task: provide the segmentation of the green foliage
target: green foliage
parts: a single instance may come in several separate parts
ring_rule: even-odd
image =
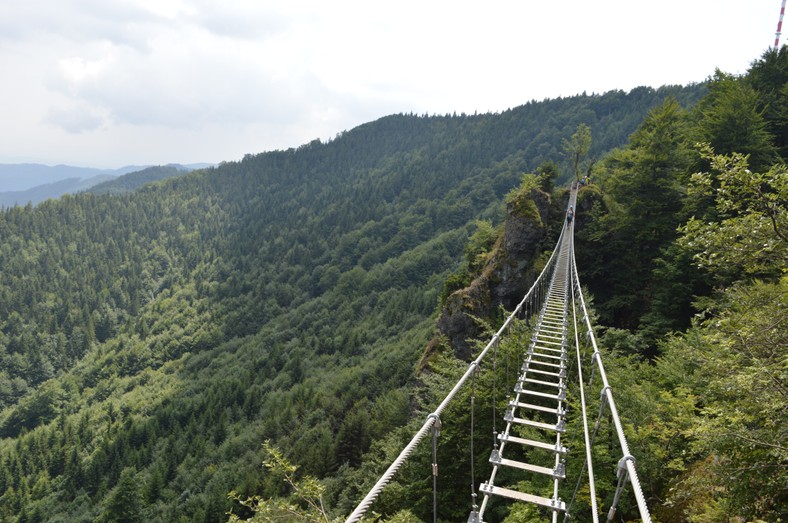
[[[573,169],[575,176],[575,180],[579,182],[581,169],[581,164],[591,148],[591,129],[587,124],[581,123],[573,135],[570,140],[564,139],[562,143],[564,154],[568,157]]]
[[[654,290],[650,282],[662,249],[677,236],[676,229],[680,224],[684,190],[682,182],[692,161],[691,152],[687,142],[688,115],[675,100],[668,99],[662,106],[651,111],[632,137],[628,148],[614,151],[604,159],[598,173],[598,182],[604,190],[607,212],[599,208],[593,210],[591,224],[584,230],[578,231],[578,264],[583,272],[581,276],[596,295],[599,312],[605,323],[632,329],[637,327],[641,318],[648,310]]]
[[[773,275],[785,270],[784,262],[788,257],[788,172],[785,165],[775,165],[764,173],[754,173],[749,170],[746,156],[736,153],[729,155],[716,155],[710,147],[702,147],[703,157],[711,163],[712,172],[700,172],[693,176],[691,189],[702,197],[713,198],[718,221],[705,223],[693,217],[681,229],[683,236],[680,243],[695,253],[694,259],[701,267],[713,271],[721,281],[728,281],[742,273],[750,275]]]
[[[714,521],[721,514],[746,520],[779,520],[784,514],[785,475],[781,472],[788,463],[788,449],[782,444],[786,439],[786,402],[783,390],[788,373],[784,351],[788,337],[785,314],[788,279],[772,283],[738,284],[714,302],[715,310],[707,312],[707,317],[684,334],[671,337],[663,344],[662,354],[653,365],[616,360],[613,375],[618,377],[613,385],[620,411],[632,420],[629,440],[638,459],[638,471],[648,491],[666,496],[666,501],[655,508],[660,521]]]
[[[499,234],[490,221],[481,220],[474,221],[475,231],[469,238],[464,251],[465,260],[468,265],[469,270],[473,273],[478,272],[487,262],[493,246]]]
[[[719,154],[728,154],[736,152],[748,155],[754,169],[760,170],[772,164],[777,158],[773,135],[769,131],[769,125],[764,115],[763,109],[759,109],[759,94],[746,80],[723,73],[719,69],[709,81],[709,94],[698,105],[696,109],[698,124],[695,128],[696,141],[709,143]]]
[[[534,201],[532,195],[532,191],[539,189],[543,182],[542,177],[532,174],[524,174],[520,185],[516,188],[511,190],[505,197],[504,202],[511,207],[516,214],[530,218],[537,223],[541,223],[542,219]]]
[[[96,521],[138,517],[149,522],[224,522],[231,507],[241,519],[254,516],[251,508],[232,504],[225,494],[234,489],[239,499],[288,500],[286,484],[257,466],[264,457],[259,442],[269,438],[298,468],[292,483],[301,486],[302,474],[321,479],[330,519],[347,513],[409,436],[415,409],[426,409],[460,369],[457,361],[436,361],[426,389],[414,388],[413,367],[434,327],[432,318],[442,283],[463,264],[464,247],[476,219],[491,225],[500,219],[501,201],[521,180],[520,172],[538,172],[534,187],[546,188],[557,182],[562,140],[583,123],[595,131],[587,155],[594,157],[622,144],[650,109],[672,95],[686,108],[699,98],[706,88],[669,86],[529,103],[500,114],[425,117],[393,115],[346,132],[327,143],[314,142],[295,149],[260,154],[114,196],[86,194],[0,211],[0,521]],[[451,519],[465,518],[470,504],[465,466],[455,456],[468,444],[467,415],[458,405],[445,429],[446,448],[440,451],[442,505]],[[397,522],[429,517],[429,456],[421,453],[380,501],[379,513]],[[484,369],[479,386],[480,419],[492,420],[491,369]],[[472,241],[474,257],[489,251],[490,227],[481,226]],[[513,377],[516,361],[514,345],[501,351]],[[490,435],[479,427],[473,438],[488,440]],[[488,450],[477,450],[482,471]]]
[[[272,446],[271,441],[265,441],[264,448],[267,456],[263,464],[273,476],[282,480],[288,485],[291,491],[289,497],[272,500],[266,500],[256,496],[241,499],[234,492],[230,492],[230,497],[252,512],[252,518],[242,519],[237,515],[231,512],[228,523],[236,523],[240,521],[259,522],[266,522],[280,520],[293,520],[305,522],[326,523],[330,521],[323,500],[325,488],[318,480],[310,476],[296,478],[297,467],[284,457],[282,451]]]
[[[188,170],[181,167],[171,166],[155,166],[150,167],[118,177],[117,179],[111,180],[92,186],[87,192],[98,195],[105,194],[111,194],[116,195],[131,192],[146,184],[178,176],[184,175]]]
[[[788,157],[788,46],[784,45],[779,48],[771,48],[764,52],[760,58],[752,63],[745,80],[758,94],[759,100],[756,109],[762,113],[768,125],[768,129],[772,136],[780,158],[784,163]]]
[[[555,183],[560,173],[560,171],[557,163],[553,161],[548,161],[540,165],[536,170],[541,190],[546,193],[551,194],[555,188]]]
[[[108,502],[101,520],[110,523],[138,523],[144,520],[142,514],[143,502],[133,468],[125,468],[121,473],[117,485],[108,496]]]

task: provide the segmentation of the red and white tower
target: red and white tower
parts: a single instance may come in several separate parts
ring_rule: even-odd
[[[775,39],[774,47],[777,48],[779,47],[779,42],[781,34],[781,31],[786,4],[786,0],[782,0],[781,10],[780,12]]]

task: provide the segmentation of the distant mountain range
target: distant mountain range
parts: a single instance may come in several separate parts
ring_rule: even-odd
[[[0,164],[0,206],[5,207],[30,203],[35,204],[50,198],[58,198],[63,195],[86,191],[90,189],[97,193],[118,193],[133,190],[142,184],[166,178],[197,169],[210,166],[210,164],[191,164],[187,165],[173,164],[166,166],[127,166],[113,170],[106,170],[63,165],[51,166],[36,164]]]

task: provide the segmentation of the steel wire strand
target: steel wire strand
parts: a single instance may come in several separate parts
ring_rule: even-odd
[[[434,412],[429,415],[422,426],[383,474],[346,520],[345,523],[356,523],[360,520],[385,487],[423,439],[432,427],[435,421],[440,414],[452,400],[471,375],[480,364],[493,345],[523,307],[527,300],[531,298],[542,281],[552,274],[557,262],[557,253],[564,236],[563,229],[556,246],[542,271],[526,294],[498,331],[474,361],[470,363],[467,370],[439,405]],[[489,496],[485,494],[485,501]]]
[[[598,514],[599,510],[597,505],[593,465],[592,455],[591,451],[593,443],[589,437],[589,433],[587,415],[587,407],[585,397],[582,364],[580,352],[580,342],[578,334],[578,324],[576,310],[574,279],[572,282],[572,317],[577,363],[578,382],[580,395],[586,453],[586,460],[583,464],[578,478],[578,482],[569,504],[565,513],[564,521],[568,521],[570,517],[570,511],[574,502],[584,474],[587,466],[588,470],[588,477],[593,519],[594,523],[599,523]],[[573,241],[571,247],[573,253]]]
[[[553,253],[554,255],[558,253],[555,270],[553,270],[551,277],[543,282],[542,289],[547,285],[548,291],[542,294],[543,301],[540,304],[540,311],[534,328],[535,332],[539,332],[546,311],[547,301],[553,291],[555,280],[559,277],[559,269],[564,271],[564,279],[567,278],[569,267],[567,256],[565,250],[567,248],[564,244],[567,240],[565,235],[566,227],[563,228],[559,240],[558,245]],[[469,522],[477,523],[482,521],[490,498],[490,494],[485,493],[478,513],[472,513]],[[490,485],[494,484],[497,473],[499,469],[499,464],[494,464],[488,483]],[[558,479],[554,479],[554,488],[553,499],[558,501]],[[507,441],[502,441],[497,455],[502,456]],[[566,317],[566,303],[567,297],[566,286],[564,286],[564,317]],[[508,421],[504,434],[509,434],[511,427],[511,422]],[[553,511],[552,522],[557,523],[557,511]],[[560,433],[557,435],[556,446],[560,445]],[[494,449],[498,448],[497,441],[497,437],[494,441]],[[519,392],[516,396],[516,401],[519,401]],[[558,465],[558,457],[556,457],[556,469]],[[495,424],[495,417],[492,422]]]
[[[644,523],[652,522],[635,466],[634,459],[631,455],[621,421],[619,417],[610,387],[596,340],[594,336],[579,280],[574,252],[572,255],[573,275],[578,291],[577,291],[587,329],[591,336],[591,342],[594,349],[593,360],[595,355],[598,370],[603,383],[603,393],[605,394],[624,458],[627,458],[624,465],[629,475],[629,480],[632,485],[641,518]]]
[[[471,411],[470,444],[471,481],[472,514],[477,514],[478,512],[476,488],[475,471],[475,448],[474,444],[475,438],[475,393],[476,387],[475,383],[479,368],[477,367],[471,378]]]

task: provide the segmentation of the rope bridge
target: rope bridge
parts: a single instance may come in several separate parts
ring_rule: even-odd
[[[619,502],[627,487],[635,498],[641,520],[649,523],[651,519],[635,468],[635,458],[631,455],[593,331],[581,289],[574,257],[574,220],[568,218],[549,261],[529,291],[436,409],[429,414],[421,427],[348,518],[345,523],[358,522],[423,439],[431,434],[433,458],[433,520],[437,521],[437,475],[436,450],[442,412],[469,380],[473,388],[482,362],[492,353],[493,361],[501,341],[511,338],[511,328],[517,318],[522,318],[533,325],[530,344],[524,352],[522,365],[503,417],[505,428],[499,433],[493,420],[494,442],[489,461],[493,465],[490,477],[476,488],[475,479],[472,488],[472,504],[467,523],[484,523],[485,512],[495,503],[525,503],[539,506],[556,523],[561,516],[564,522],[571,520],[575,501],[581,486],[587,483],[593,521],[598,522],[604,507],[598,506],[592,452],[602,417],[607,413],[614,426],[620,452],[615,480],[616,486],[612,502],[607,509],[606,522],[613,522]],[[567,399],[577,405],[582,423],[584,449],[572,450],[571,460],[584,460],[571,499],[561,500],[558,487],[567,477],[567,462],[569,450],[561,439],[567,435]],[[600,399],[599,411],[592,430],[589,425],[586,392],[591,393],[597,386]],[[511,483],[513,478],[524,480],[536,477],[547,478],[550,487],[537,492],[535,487],[517,488],[534,483],[526,481]],[[591,349],[588,377],[584,375],[584,358]],[[570,215],[576,201],[576,190],[570,194]],[[497,477],[504,469],[508,472],[509,483]],[[473,438],[471,438],[471,467],[473,471]],[[516,458],[523,455],[535,463],[530,463]]]

